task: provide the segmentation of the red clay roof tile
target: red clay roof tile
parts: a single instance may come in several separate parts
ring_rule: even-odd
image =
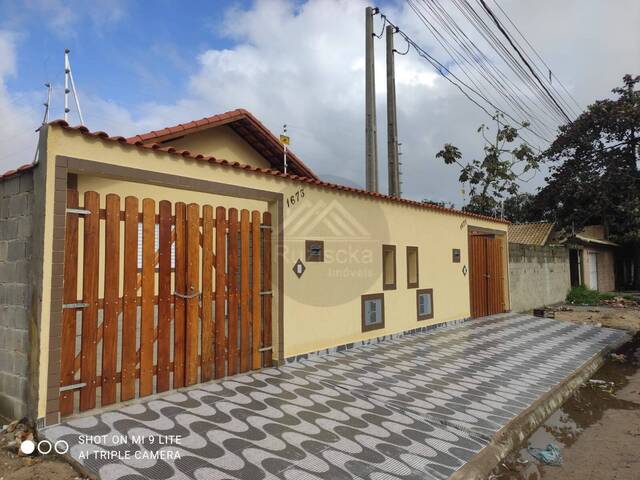
[[[328,189],[349,191],[360,196],[365,196],[377,198],[383,201],[402,204],[419,208],[466,217],[481,219],[504,224],[511,223],[505,220],[426,203],[405,199],[393,197],[377,192],[371,192],[347,186],[320,181],[316,178],[311,178],[303,176],[288,174],[275,170],[261,169],[224,160],[219,160],[213,157],[208,157],[206,161],[231,168],[247,169],[247,167],[257,174],[282,177],[293,182],[301,183],[314,184]],[[178,155],[195,160],[200,160],[200,155],[195,156],[184,150],[178,151],[173,147],[160,148],[161,144],[145,144],[141,145],[129,139],[126,144],[138,149],[158,150],[171,155]],[[60,127],[65,130],[96,138],[96,133],[86,132],[81,128],[71,127],[63,120],[57,120],[49,123],[50,126]],[[109,137],[98,136],[103,142],[119,142]]]
[[[4,180],[14,176],[32,169],[38,164],[36,164],[30,163],[32,164],[25,164],[17,168],[9,170],[1,174],[0,175],[0,180]]]
[[[278,157],[280,157],[283,148],[276,136],[270,131],[255,117],[251,113],[244,109],[237,109],[232,111],[226,112],[183,124],[179,124],[173,127],[169,127],[159,130],[133,136],[128,138],[128,143],[134,144],[139,140],[146,142],[150,140],[168,136],[178,133],[184,133],[190,130],[210,125],[211,127],[215,127],[224,124],[248,122],[256,131],[259,135],[258,141],[262,144],[266,144],[270,147],[262,147],[267,153],[271,147],[272,151],[278,150]],[[317,176],[311,171],[289,148],[287,152],[289,168],[294,172],[316,180]],[[252,137],[251,132],[243,131],[236,131],[241,137],[244,136],[246,140],[255,148],[259,147],[255,140],[251,141],[248,137]]]

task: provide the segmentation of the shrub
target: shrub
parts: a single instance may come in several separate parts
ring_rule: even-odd
[[[584,284],[571,289],[567,296],[566,301],[571,304],[588,305],[597,305],[606,300],[610,300],[614,298],[616,294],[610,293],[602,293],[595,290],[589,290]]]

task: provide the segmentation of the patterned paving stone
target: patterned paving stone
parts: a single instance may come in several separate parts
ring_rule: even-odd
[[[68,441],[72,457],[105,480],[170,479],[226,480],[389,479],[446,479],[485,446],[494,433],[599,352],[624,338],[624,332],[520,315],[501,315],[321,356],[311,356],[289,364],[194,387],[130,405],[67,421],[42,431],[47,439]],[[131,444],[136,437],[158,439],[168,435],[179,436],[179,445]],[[111,440],[99,446],[83,444],[79,439],[97,435],[128,439],[127,444]]]

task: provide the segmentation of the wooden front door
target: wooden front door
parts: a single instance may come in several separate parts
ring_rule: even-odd
[[[469,239],[469,273],[470,289],[471,317],[475,318],[505,312],[504,286],[504,271],[503,242],[501,238],[490,235],[470,234]]]
[[[63,322],[61,335],[60,414],[65,415],[247,371],[272,365],[271,218],[269,213],[193,204],[107,195],[102,200],[97,192],[86,192],[80,203],[77,190],[68,191],[63,292]]]

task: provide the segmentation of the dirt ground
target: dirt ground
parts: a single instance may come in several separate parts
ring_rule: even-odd
[[[578,323],[582,323],[594,325],[597,324],[608,327],[626,330],[632,333],[636,333],[640,331],[640,307],[630,308],[617,308],[602,306],[582,306],[566,305],[564,306],[555,308],[555,318],[561,320],[566,320]],[[563,310],[565,308],[570,310]]]
[[[489,478],[495,480],[640,480],[640,332],[640,310],[602,308],[598,307],[572,307],[574,312],[556,312],[556,318],[586,323],[590,323],[626,329],[635,334],[634,341],[622,347],[619,353],[625,356],[625,361],[609,360],[592,378],[608,383],[602,384],[588,383],[582,387],[532,435],[523,444],[521,450],[509,456],[500,468]],[[527,447],[545,448],[549,443],[553,443],[560,448],[563,459],[562,466],[544,466],[528,453]]]
[[[80,474],[69,464],[60,458],[58,455],[52,454],[45,456],[32,456],[26,457],[18,456],[16,452],[16,446],[10,444],[14,439],[14,435],[9,433],[0,433],[0,480],[76,480],[85,478]],[[0,425],[6,423],[6,419],[0,418]]]

